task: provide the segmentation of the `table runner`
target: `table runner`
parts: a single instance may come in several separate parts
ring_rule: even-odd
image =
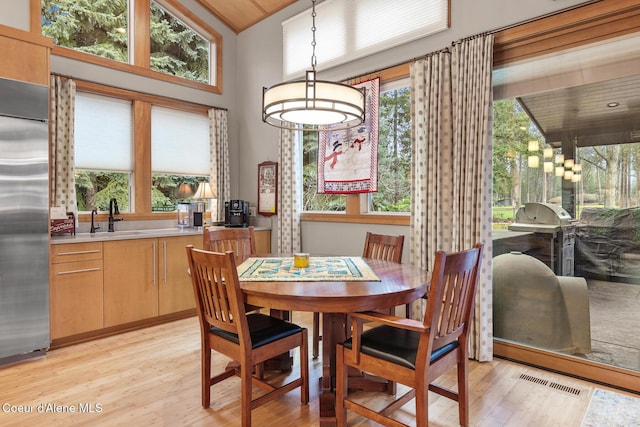
[[[309,257],[309,268],[293,268],[293,257],[261,257],[259,258],[248,258],[238,266],[238,276],[240,281],[381,281],[361,257]]]

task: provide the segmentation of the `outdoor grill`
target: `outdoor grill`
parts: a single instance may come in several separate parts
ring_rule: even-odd
[[[570,214],[560,206],[544,203],[526,203],[516,213],[515,222],[507,227],[511,231],[532,233],[530,240],[531,244],[529,248],[524,248],[524,252],[540,260],[549,266],[557,275],[574,276],[574,260],[575,226]]]

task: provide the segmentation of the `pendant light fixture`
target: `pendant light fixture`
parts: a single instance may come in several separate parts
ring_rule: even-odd
[[[263,87],[263,121],[271,125],[282,128],[287,128],[297,124],[308,125],[316,128],[322,125],[328,125],[333,130],[348,129],[362,124],[365,119],[365,96],[364,89],[358,89],[345,84],[316,79],[316,70],[317,60],[315,50],[316,44],[315,33],[316,29],[315,22],[316,13],[315,8],[316,1],[312,0],[312,43],[311,70],[307,70],[305,79],[277,84],[267,88]]]

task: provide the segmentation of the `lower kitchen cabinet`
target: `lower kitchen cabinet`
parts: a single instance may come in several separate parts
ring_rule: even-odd
[[[121,240],[104,242],[104,327],[109,327],[153,317],[158,315],[157,305],[158,297],[158,270],[157,261],[158,239],[154,238],[147,239]]]
[[[104,242],[104,328],[195,308],[195,302],[191,282],[187,272],[186,245],[191,244],[197,247],[202,247],[202,237],[198,235],[172,237],[113,241]]]
[[[50,331],[52,340],[96,330],[103,328],[103,254],[101,241],[94,243],[52,245],[50,277]]]
[[[197,248],[202,248],[203,240],[201,235],[194,236],[190,235],[158,239],[159,248],[158,257],[158,265],[160,269],[159,275],[160,279],[158,301],[158,311],[160,315],[168,314],[190,309],[195,309],[195,301],[192,283],[188,271],[188,265],[186,251],[186,245],[192,245]]]
[[[271,229],[262,229],[260,230],[255,230],[256,246],[256,250],[257,254],[271,254]]]

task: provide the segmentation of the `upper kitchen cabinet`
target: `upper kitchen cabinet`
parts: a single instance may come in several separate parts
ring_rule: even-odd
[[[4,58],[0,63],[0,77],[32,83],[49,86],[50,61],[50,51],[53,45],[52,40],[37,33],[31,32],[27,32],[9,27],[0,25],[0,58]]]

